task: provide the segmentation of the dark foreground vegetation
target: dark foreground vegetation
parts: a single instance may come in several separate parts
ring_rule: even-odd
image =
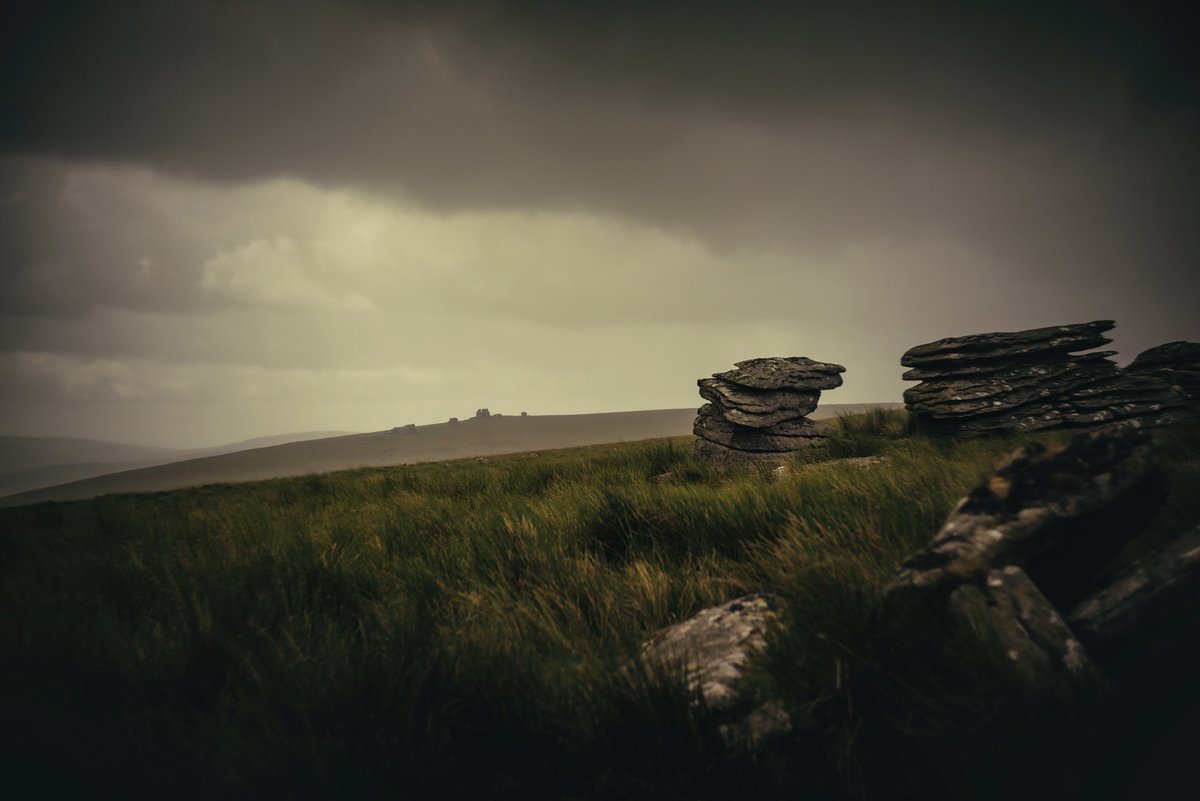
[[[1134,686],[1119,680],[1070,708],[1023,697],[966,644],[950,641],[925,664],[883,667],[872,653],[872,606],[901,561],[931,538],[958,499],[1026,438],[939,442],[910,432],[903,411],[846,417],[830,451],[798,456],[788,472],[710,469],[693,461],[689,438],[447,463],[356,470],[302,478],[0,510],[0,765],[6,784],[50,797],[80,792],[178,797],[613,798],[833,798],[1150,797],[1173,794],[1169,781],[1187,773],[1200,701],[1187,651],[1166,650],[1159,680]],[[757,691],[783,699],[797,730],[765,754],[726,748],[706,710],[691,702],[682,677],[622,669],[650,634],[701,609],[752,590],[773,592],[784,600],[782,623],[752,674]],[[1178,427],[1158,434],[1170,483],[1169,502],[1130,550],[1200,523],[1200,431]],[[889,457],[869,470],[837,459],[872,454]]]

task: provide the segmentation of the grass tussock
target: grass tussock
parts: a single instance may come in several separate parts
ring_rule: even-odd
[[[1020,443],[1015,439],[943,442],[915,435],[902,412],[880,411],[841,419],[828,451],[800,454],[782,475],[749,467],[722,471],[693,461],[689,438],[436,464],[355,470],[290,479],[0,510],[0,707],[7,711],[3,752],[10,775],[36,778],[44,792],[97,786],[178,796],[634,798],[765,797],[803,791],[822,797],[972,796],[969,772],[1004,768],[965,750],[935,769],[919,754],[994,714],[995,699],[971,690],[988,669],[969,650],[932,657],[925,675],[882,677],[872,647],[871,608],[900,561],[932,536],[956,501]],[[754,589],[781,596],[785,620],[751,674],[758,691],[778,696],[800,724],[782,769],[725,748],[705,710],[691,703],[682,677],[622,670],[647,636],[704,608]],[[1200,435],[1183,431],[1164,434],[1172,498],[1147,537],[1162,537],[1200,521]],[[888,457],[869,470],[841,458],[868,454]]]

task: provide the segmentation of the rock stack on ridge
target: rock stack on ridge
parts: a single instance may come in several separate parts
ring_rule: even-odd
[[[1053,428],[1091,426],[1132,419],[1143,425],[1165,425],[1194,415],[1197,404],[1181,387],[1186,381],[1195,392],[1200,374],[1200,344],[1172,343],[1148,351],[1124,372],[1110,358],[1114,350],[1078,354],[1112,342],[1103,334],[1115,326],[1112,320],[1100,321],[1019,331],[978,334],[944,339],[912,348],[903,355],[901,365],[912,368],[902,378],[922,382],[904,392],[906,406],[922,429],[932,433],[975,435],[999,432],[1026,432]]]
[[[768,357],[736,362],[735,369],[698,380],[699,394],[708,402],[699,409],[694,425],[697,455],[713,461],[777,459],[780,455],[823,443],[829,427],[806,418],[816,409],[822,390],[841,386],[844,367],[803,357]]]

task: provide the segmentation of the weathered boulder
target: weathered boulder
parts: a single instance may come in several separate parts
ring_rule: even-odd
[[[699,407],[693,430],[698,436],[725,447],[744,451],[785,452],[823,444],[831,430],[831,426],[804,418],[785,421],[769,427],[750,427],[731,422],[720,414],[714,404],[709,403]]]
[[[1043,357],[1093,349],[1112,341],[1102,335],[1116,324],[1110,320],[1100,320],[1087,323],[1048,327],[1014,332],[997,332],[946,338],[911,348],[901,357],[901,365],[909,367],[944,366],[963,364],[974,364],[1006,360],[1038,354]]]
[[[766,647],[766,631],[776,617],[779,606],[777,599],[767,594],[753,593],[701,611],[687,620],[662,630],[642,646],[640,657],[644,662],[663,666],[682,665],[690,689],[701,697],[718,722],[721,733],[729,740],[751,745],[756,745],[789,732],[792,725],[786,713],[774,703],[756,698],[749,694],[743,680],[747,665],[754,656]]]
[[[1078,603],[1066,616],[1069,624],[1089,646],[1099,654],[1108,654],[1135,643],[1145,635],[1168,631],[1174,636],[1195,636],[1200,625],[1200,526],[1183,534],[1105,577],[1101,588]]]

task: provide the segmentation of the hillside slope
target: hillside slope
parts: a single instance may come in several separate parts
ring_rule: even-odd
[[[265,447],[113,473],[0,498],[0,505],[10,506],[49,500],[78,500],[111,493],[157,491],[213,483],[240,482],[324,472],[353,467],[404,464],[629,441],[691,434],[695,408],[572,415],[504,416],[420,426],[414,428],[334,437]],[[827,404],[811,416],[831,417],[885,404]]]

